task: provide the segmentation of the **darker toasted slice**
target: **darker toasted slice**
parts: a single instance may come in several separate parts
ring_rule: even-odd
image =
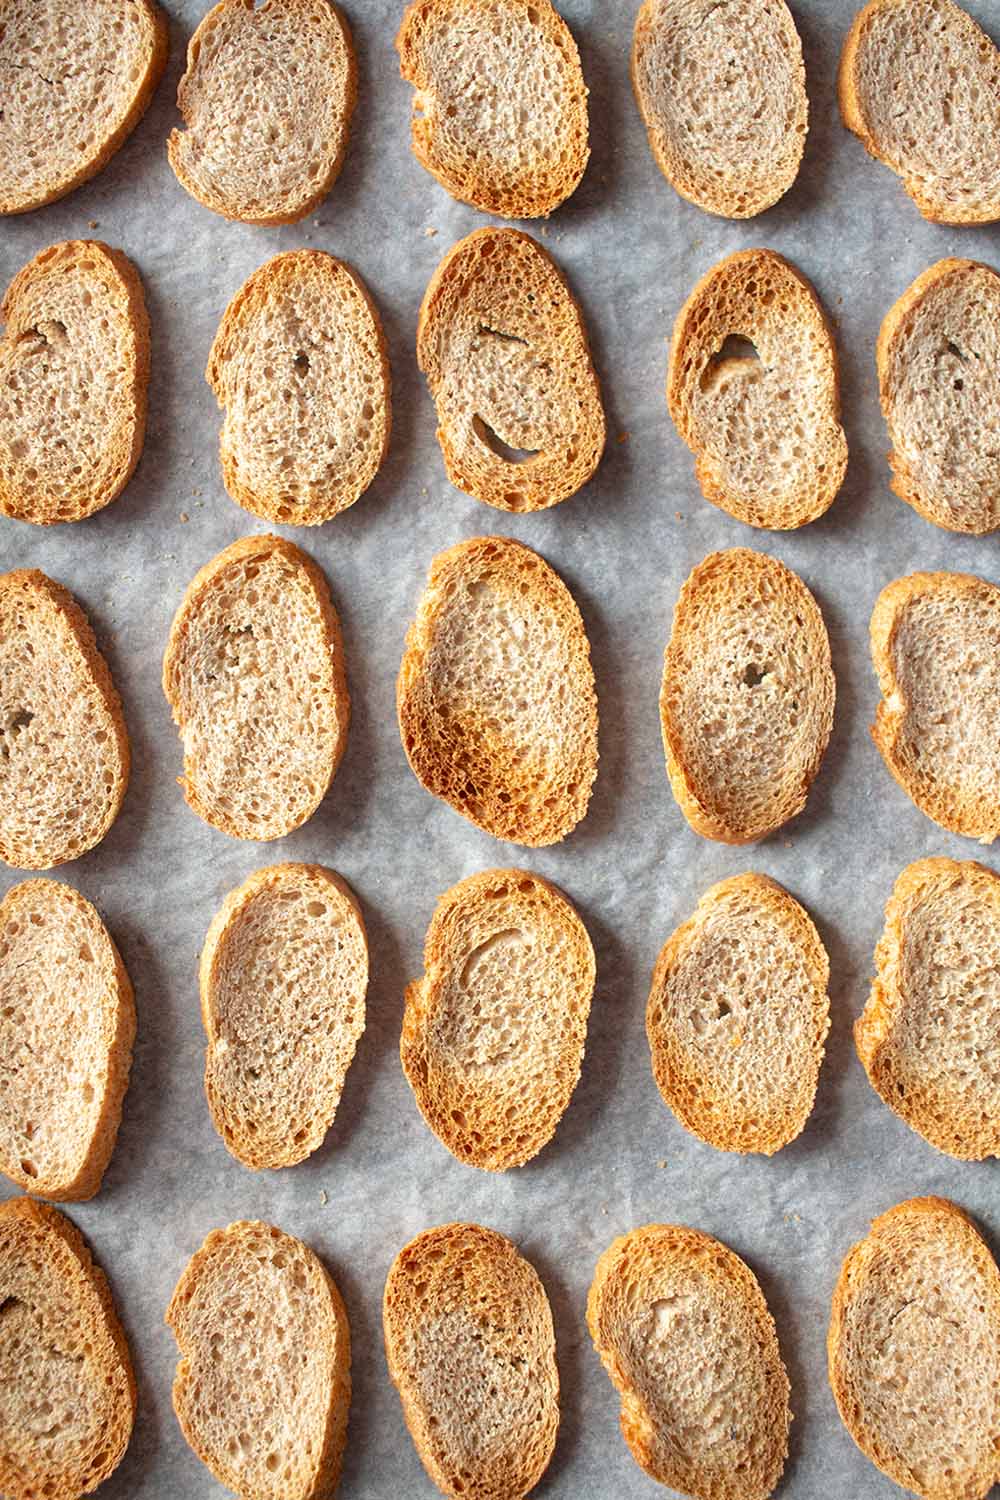
[[[847,444],[839,418],[839,376],[836,350],[826,317],[813,288],[795,267],[771,250],[740,251],[719,262],[697,285],[677,316],[671,344],[667,388],[668,407],[679,433],[695,455],[697,480],[707,500],[749,525],[776,530],[795,529],[819,518],[835,500],[847,467]]]
[[[614,1241],[598,1262],[587,1302],[587,1321],[597,1352],[622,1401],[622,1432],[636,1462],[655,1480],[698,1500],[766,1500],[780,1480],[788,1450],[789,1387],[773,1320],[757,1280],[745,1263],[722,1243],[698,1231],[674,1225],[646,1225]]]
[[[776,559],[742,548],[710,554],[687,578],[677,602],[665,657],[660,706],[667,770],[674,795],[690,825],[703,836],[734,845],[765,837],[803,810],[832,731],[835,691],[828,636],[817,602],[798,576]]]
[[[396,1256],[386,1282],[383,1304],[385,1345],[390,1376],[399,1391],[404,1417],[419,1456],[431,1480],[449,1500],[517,1499],[529,1493],[543,1476],[553,1452],[559,1419],[559,1385],[552,1318],[546,1293],[534,1269],[504,1236],[473,1223],[451,1223],[423,1232]]]
[[[965,1213],[946,1199],[930,1197],[908,1200],[876,1218],[867,1237],[852,1247],[845,1259],[834,1292],[828,1338],[828,1377],[844,1424],[857,1445],[876,1466],[907,1491],[926,1500],[982,1500],[1000,1477],[1000,1410],[996,1396],[1000,1377],[1000,1273],[986,1245]]]

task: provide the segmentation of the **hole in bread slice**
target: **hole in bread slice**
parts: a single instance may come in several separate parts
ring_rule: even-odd
[[[743,366],[743,373],[747,373],[755,365],[762,365],[759,353],[752,340],[738,334],[728,334],[718,349],[709,358],[700,376],[699,385],[702,392],[713,389],[726,373],[735,373],[734,366]]]
[[[538,456],[540,449],[520,449],[507,444],[500,436],[479,414],[474,414],[472,424],[476,437],[496,456],[509,463],[522,464]]]

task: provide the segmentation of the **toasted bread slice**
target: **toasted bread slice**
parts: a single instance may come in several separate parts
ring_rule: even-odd
[[[520,1499],[537,1485],[552,1458],[559,1418],[559,1386],[552,1315],[544,1288],[533,1267],[504,1236],[473,1223],[451,1223],[422,1232],[397,1255],[386,1281],[383,1305],[385,1345],[390,1376],[400,1395],[404,1417],[419,1456],[434,1485],[451,1500]]]
[[[621,1432],[637,1464],[656,1481],[700,1500],[766,1500],[780,1480],[788,1450],[789,1384],[780,1353],[774,1322],[755,1276],[738,1255],[710,1236],[685,1227],[653,1224],[638,1228],[615,1240],[599,1259],[587,1302],[587,1321],[597,1352],[622,1401]]]
[[[886,316],[878,338],[877,361],[881,403],[893,447],[890,457],[893,490],[927,520],[950,531],[982,535],[1000,528],[1000,476],[996,467],[1000,430],[1000,276],[989,267],[969,260],[948,259],[937,262],[915,280]]]
[[[414,87],[411,144],[415,157],[455,197],[487,212],[511,219],[547,216],[576,190],[589,158],[587,93],[576,44],[564,20],[547,0],[412,0],[405,11],[396,41],[402,77]]]
[[[202,1015],[207,1037],[205,1085],[212,1120],[231,1154],[249,1168],[279,1167],[299,1163],[319,1147],[333,1121],[348,1070],[364,1025],[369,954],[361,911],[350,889],[337,874],[319,865],[287,863],[259,869],[227,897],[210,927],[201,956],[200,977]]]
[[[846,40],[840,64],[838,90],[843,123],[860,138],[869,153],[901,177],[905,189],[926,219],[943,224],[980,224],[1000,220],[1000,53],[974,20],[952,0],[870,0],[857,15]]]
[[[163,687],[184,745],[184,792],[189,805],[208,823],[236,837],[266,841],[281,837],[308,820],[325,796],[345,749],[350,711],[340,627],[324,575],[312,559],[293,544],[276,536],[256,535],[233,543],[202,568],[190,583],[172,624],[163,666]]]
[[[525,1164],[550,1141],[579,1080],[596,971],[593,949],[583,923],[569,901],[550,883],[521,869],[494,869],[466,878],[440,898],[425,941],[425,976],[407,987],[400,1050],[403,1069],[426,1123],[452,1154],[468,1164],[496,1172]]]
[[[350,1331],[346,1310],[334,1281],[312,1250],[298,1239],[260,1221],[240,1221],[210,1233],[183,1271],[165,1315],[181,1351],[173,1388],[173,1406],[186,1441],[219,1482],[243,1500],[330,1500],[337,1487],[346,1435],[351,1393]]]
[[[665,657],[660,706],[667,770],[674,796],[692,828],[703,836],[730,844],[745,844],[765,837],[802,811],[832,732],[835,690],[828,635],[816,600],[796,574],[772,557],[743,548],[712,553],[693,569],[679,595]]]
[[[74,1500],[93,1491],[117,1468],[129,1444],[135,1417],[137,1394],[129,1350],[105,1275],[94,1262],[81,1234],[67,1218],[50,1206],[21,1197],[0,1204],[0,1492],[9,1500]]]
[[[982,1500],[1000,1476],[1000,1273],[989,1250],[966,1214],[947,1199],[928,1197],[908,1200],[876,1218],[867,1237],[852,1247],[845,1259],[834,1292],[828,1338],[829,1380],[843,1421],[855,1443],[878,1468],[906,1490],[926,1500]]]
[[[144,440],[150,359],[149,324],[142,287],[136,268],[122,253],[96,241],[66,241],[39,252],[12,280],[0,308],[6,327],[0,346],[0,514],[43,525],[83,519],[116,499],[127,484],[139,460]]]
[[[945,829],[990,843],[1000,832],[1000,655],[996,646],[1000,629],[1000,587],[967,574],[940,572],[915,574],[891,582],[878,596],[870,626],[871,653],[883,700],[878,704],[872,735],[892,775],[920,809]]]
[[[673,933],[658,957],[647,1008],[646,1025],[654,1076],[663,1099],[685,1128],[719,1150],[773,1154],[801,1133],[812,1109],[829,1026],[829,961],[816,928],[803,908],[776,881],[750,872],[718,882],[705,893],[692,916]]]
[[[829,325],[813,288],[795,267],[771,250],[739,251],[720,262],[697,284],[676,318],[669,357],[666,403],[680,435],[696,456],[695,474],[706,500],[748,525],[775,530],[795,529],[819,518],[835,500],[847,468],[847,443],[839,418],[839,377],[836,351]]]
[[[118,814],[129,779],[130,751],[121,703],[86,616],[65,588],[37,570],[18,570],[0,576],[0,859],[16,867],[41,870],[77,858],[102,840]]]
[[[355,503],[375,478],[387,451],[391,421],[390,375],[386,343],[377,310],[358,274],[343,262],[316,249],[281,253],[254,272],[228,305],[209,355],[206,377],[226,415],[219,441],[224,481],[231,498],[251,513],[275,523],[317,526]]]
[[[410,627],[397,685],[397,706],[401,737],[410,765],[422,785],[478,826],[498,837],[529,846],[547,845],[563,839],[585,815],[597,769],[597,702],[588,639],[575,601],[555,571],[533,550],[507,537],[487,537],[461,542],[435,557],[414,623]]]
[[[679,194],[707,212],[733,219],[752,218],[777,202],[792,187],[798,173],[808,128],[808,103],[801,41],[785,0],[742,0],[722,5],[716,0],[643,0],[635,22],[631,62],[633,88],[657,166]]]
[[[32,0],[5,0],[0,34],[0,214],[20,214],[59,199],[98,173],[116,152],[143,116],[165,67],[168,53],[167,23],[162,10],[150,0],[47,0],[43,6]]]
[[[172,130],[167,145],[169,162],[184,189],[207,208],[229,219],[260,225],[293,224],[314,210],[332,188],[343,165],[357,92],[357,73],[351,34],[342,12],[329,0],[220,0],[202,20],[188,44],[187,69],[178,86],[177,103],[186,128]]]
[[[532,238],[515,229],[484,228],[463,238],[442,259],[423,298],[418,326],[417,356],[437,407],[438,434],[450,481],[463,491],[504,511],[535,511],[554,505],[574,494],[594,475],[605,442],[605,418],[581,312],[556,264]]]

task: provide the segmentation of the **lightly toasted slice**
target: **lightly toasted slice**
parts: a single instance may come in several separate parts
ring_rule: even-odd
[[[260,225],[294,224],[315,209],[333,187],[343,165],[357,92],[357,72],[351,33],[342,12],[329,0],[220,0],[203,19],[189,42],[186,71],[178,86],[177,103],[186,128],[172,130],[167,145],[170,164],[184,189],[205,207],[231,220]]]
[[[402,743],[414,774],[425,788],[492,835],[531,847],[560,842],[585,815],[597,769],[597,703],[589,644],[577,606],[562,580],[536,552],[511,538],[484,537],[459,543],[435,558],[408,637],[397,684],[397,707]]]
[[[696,456],[695,474],[706,500],[750,526],[776,530],[796,529],[817,519],[830,507],[842,484],[847,466],[847,443],[839,418],[839,376],[836,349],[827,319],[813,288],[793,265],[771,250],[749,250],[729,255],[700,280],[677,315],[672,338],[667,379],[667,404],[680,436]]]
[[[575,493],[594,475],[605,443],[605,418],[581,311],[554,261],[530,236],[513,229],[486,228],[466,236],[447,253],[436,270],[422,302],[417,335],[417,360],[428,381],[438,414],[438,436],[450,482],[476,498],[505,511],[535,511],[557,504]]]
[[[868,1236],[853,1246],[844,1260],[834,1294],[828,1336],[828,1376],[843,1423],[862,1452],[898,1485],[925,1500],[983,1500],[1000,1476],[1000,1274],[989,1249],[966,1214],[953,1203],[934,1196],[905,1201],[874,1219]]]
[[[164,660],[163,687],[184,746],[184,793],[189,804],[206,822],[236,837],[264,840],[282,837],[314,814],[331,783],[346,745],[350,708],[339,622],[324,575],[310,557],[284,538],[258,534],[233,543],[198,572],[188,588],[173,621]]]
[[[808,128],[808,103],[801,41],[785,0],[742,0],[722,5],[716,0],[644,0],[636,16],[631,59],[632,85],[655,160],[663,174],[679,194],[707,212],[733,219],[752,218],[777,202],[792,187],[798,173]]]
[[[705,1233],[679,1226],[656,1224],[638,1228],[615,1240],[599,1259],[587,1302],[587,1321],[596,1350],[622,1401],[620,1425],[627,1445],[639,1466],[656,1481],[700,1500],[766,1500],[780,1480],[788,1450],[789,1383],[781,1357],[774,1322],[755,1276],[737,1254]]]
[[[352,505],[375,479],[388,447],[391,419],[390,374],[386,344],[378,312],[360,277],[348,265],[319,250],[298,250],[277,255],[251,275],[227,307],[210,352],[205,376],[226,416],[219,441],[224,481],[231,498],[251,513],[275,523],[317,526]]]
[[[6,326],[0,346],[0,514],[42,525],[85,518],[118,498],[138,463],[144,442],[150,359],[149,323],[140,276],[125,255],[97,241],[65,241],[40,252],[13,279],[0,306],[0,314]]]
[[[459,882],[440,898],[425,939],[425,976],[407,986],[400,1049],[402,1065],[424,1119],[438,1138],[458,1160],[495,1172],[525,1164],[550,1141],[579,1080],[596,971],[592,945],[582,921],[568,900],[550,883],[521,869],[492,869]]]
[[[118,814],[129,779],[130,751],[121,703],[86,616],[66,589],[37,570],[18,570],[0,576],[0,859],[17,868],[44,869],[77,858],[102,840]]]
[[[577,48],[567,25],[548,0],[414,0],[405,11],[396,41],[402,77],[415,88],[410,142],[416,159],[456,198],[486,212],[509,218],[545,217],[573,193],[583,175],[589,156],[587,94]]]
[[[694,914],[673,933],[658,957],[647,1007],[646,1025],[654,1076],[665,1103],[689,1131],[719,1150],[773,1154],[801,1133],[812,1109],[829,1026],[829,961],[816,928],[803,908],[776,882],[753,872],[715,883],[700,900]]]
[[[996,457],[1000,448],[1000,276],[989,267],[969,260],[944,259],[919,276],[885,316],[878,339],[877,362],[881,404],[893,446],[890,456],[894,491],[928,521],[951,531],[981,536],[1000,527],[1000,476]]]
[[[1000,831],[1000,587],[970,575],[941,572],[918,573],[893,581],[881,591],[872,614],[870,630],[871,653],[882,696],[871,733],[890,772],[919,809],[945,829],[990,843]]]
[[[534,1268],[502,1234],[472,1223],[452,1223],[424,1231],[401,1250],[389,1271],[382,1303],[385,1343],[389,1374],[400,1395],[404,1417],[419,1456],[431,1480],[449,1500],[519,1500],[537,1485],[551,1460],[559,1419],[559,1383],[552,1316],[545,1290]]]
[[[312,1250],[299,1240],[264,1222],[240,1221],[210,1232],[183,1272],[165,1315],[181,1352],[173,1387],[173,1406],[186,1441],[219,1482],[244,1500],[330,1500],[337,1487],[346,1435],[351,1393],[349,1319],[335,1282]]]
[[[1000,52],[969,14],[951,0],[870,0],[856,16],[843,48],[837,87],[844,124],[861,139],[869,153],[897,174],[922,215],[933,222],[956,225],[989,223],[1000,219]]]
[[[731,844],[745,844],[767,836],[803,810],[832,731],[835,691],[828,635],[816,600],[796,574],[772,557],[743,548],[712,553],[694,568],[682,587],[665,656],[660,706],[667,770],[674,796],[692,828],[702,836]]]
[[[43,6],[31,0],[4,0],[0,34],[0,214],[20,214],[59,199],[98,173],[124,142],[144,114],[165,67],[168,51],[167,20],[158,5],[146,0],[47,0]]]
[[[360,908],[345,881],[320,865],[286,863],[260,869],[228,895],[208,930],[200,961],[201,1007],[206,1036],[205,1088],[212,1120],[231,1154],[249,1168],[289,1166],[303,1160],[319,1147],[334,1119],[348,1069],[365,1024],[365,996],[368,979],[368,949]]]
[[[74,1225],[56,1209],[25,1197],[0,1203],[0,1492],[9,1500],[73,1500],[94,1490],[115,1471],[127,1449],[134,1423],[137,1395],[128,1346],[106,1279]]]

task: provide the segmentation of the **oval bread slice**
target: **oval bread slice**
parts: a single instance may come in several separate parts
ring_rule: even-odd
[[[400,1049],[402,1065],[425,1121],[450,1152],[461,1161],[493,1171],[524,1165],[551,1139],[579,1080],[596,971],[593,949],[583,923],[569,901],[550,883],[521,869],[495,869],[465,879],[440,898],[425,941],[425,976],[407,987]]]
[[[537,1486],[552,1457],[559,1419],[559,1385],[552,1318],[547,1296],[536,1271],[505,1236],[472,1223],[452,1223],[425,1231],[404,1247],[393,1263],[386,1282],[383,1304],[385,1345],[390,1376],[398,1390],[406,1423],[424,1468],[441,1493],[453,1500],[504,1496],[517,1500]]]
[[[332,0],[220,0],[202,20],[188,44],[187,68],[178,86],[177,103],[186,128],[172,130],[167,145],[169,162],[184,189],[207,208],[229,219],[260,225],[295,223],[314,210],[332,188],[343,165],[357,92],[356,62],[349,26]]]
[[[679,1226],[654,1224],[639,1228],[614,1241],[598,1262],[587,1302],[587,1321],[597,1352],[621,1400],[621,1429],[632,1455],[643,1470],[658,1482],[700,1500],[766,1500],[780,1480],[788,1450],[789,1384],[780,1353],[774,1322],[755,1276],[735,1252],[704,1233]]]
[[[891,774],[919,808],[943,828],[991,843],[1000,830],[1000,587],[970,575],[940,572],[914,574],[888,584],[878,597],[870,625],[871,654],[882,694],[871,733]]]
[[[426,588],[409,631],[397,685],[397,705],[401,737],[410,765],[422,785],[478,826],[497,837],[530,846],[548,845],[564,838],[585,815],[597,769],[597,706],[589,644],[578,608],[562,580],[537,553],[510,538],[488,537],[462,542],[434,558]]]
[[[224,482],[231,497],[247,511],[275,523],[317,526],[352,505],[374,480],[387,450],[391,421],[390,375],[386,345],[378,312],[359,276],[348,265],[319,250],[298,250],[277,255],[251,275],[227,307],[209,356],[206,377],[225,415],[220,444]]]
[[[695,474],[706,500],[748,525],[775,530],[795,529],[815,520],[829,508],[842,485],[847,465],[847,443],[839,418],[839,374],[836,350],[827,319],[813,288],[793,265],[770,250],[736,252],[717,264],[695,287],[676,318],[671,344],[667,384],[667,405],[680,435],[696,457]]]
[[[814,925],[802,907],[780,885],[764,876],[750,873],[716,883],[702,897],[693,916],[674,932],[658,957],[645,1019],[654,1075],[663,1100],[687,1129],[719,1150],[773,1154],[801,1133],[812,1109],[829,1026],[829,960]]]
[[[841,1418],[860,1450],[899,1486],[925,1500],[983,1500],[1000,1476],[1000,1273],[987,1246],[965,1213],[948,1200],[931,1197],[908,1200],[876,1218],[867,1237],[852,1247],[844,1261],[834,1294],[828,1337],[828,1375]]]
[[[969,260],[947,259],[938,262],[917,278],[885,317],[878,340],[877,361],[881,403],[892,443],[893,490],[925,519],[950,531],[982,535],[1000,528],[1000,479],[997,456],[1000,403],[1000,276],[989,267]]]
[[[291,543],[271,535],[244,537],[216,556],[192,580],[173,621],[164,660],[163,686],[184,746],[184,791],[188,803],[206,822],[238,838],[265,840],[281,837],[309,819],[329,788],[345,747],[350,710],[339,622],[324,575],[307,555]]]
[[[577,47],[564,20],[547,0],[412,0],[405,11],[396,42],[402,77],[414,87],[411,141],[414,156],[454,197],[488,213],[508,218],[545,217],[576,190],[589,158],[587,96]]]
[[[86,617],[67,590],[38,570],[20,570],[0,575],[0,858],[17,868],[44,869],[77,858],[102,840],[118,814],[127,786],[130,762],[129,744],[119,697]]]
[[[9,1500],[73,1500],[94,1490],[116,1470],[128,1446],[134,1423],[137,1395],[128,1346],[106,1279],[74,1225],[54,1208],[20,1197],[0,1204],[0,1391],[0,1492]]]
[[[644,0],[635,22],[631,63],[633,87],[654,157],[663,174],[680,195],[710,213],[734,219],[752,218],[779,200],[793,184],[798,173],[808,127],[808,104],[801,41],[785,0],[743,0],[719,5],[718,0]]]
[[[0,43],[0,214],[19,214],[59,199],[98,173],[121,146],[145,112],[164,69],[169,48],[166,18],[151,0],[48,0],[42,6],[30,0],[5,0]]]
[[[351,1393],[350,1331],[346,1310],[334,1281],[312,1250],[298,1239],[260,1221],[241,1221],[211,1232],[183,1271],[165,1315],[181,1351],[173,1388],[173,1406],[186,1441],[219,1482],[244,1500],[330,1500],[337,1487],[346,1435]]]
[[[123,491],[138,462],[144,441],[150,358],[149,324],[142,287],[136,268],[122,253],[96,241],[66,241],[43,250],[14,277],[0,306],[5,331],[0,346],[0,514],[42,525],[82,519],[109,504]]]
[[[798,576],[776,559],[744,548],[711,553],[687,578],[674,611],[672,633],[666,650],[660,705],[667,770],[674,796],[692,828],[702,836],[733,845],[762,839],[803,810],[832,731],[835,691],[828,636],[818,605]]]
[[[530,237],[516,230],[489,228],[467,235],[446,254],[431,280],[421,306],[416,353],[438,410],[438,436],[450,482],[474,497],[505,511],[535,511],[557,504],[578,491],[595,473],[605,444],[605,420],[581,311],[554,261]]]
[[[969,14],[951,0],[872,0],[858,13],[846,40],[840,64],[838,91],[844,125],[859,137],[870,154],[897,174],[924,218],[944,224],[981,224],[1000,220],[1000,52]]]
[[[320,1146],[334,1118],[348,1069],[365,1024],[365,996],[368,979],[368,950],[360,907],[343,879],[321,866],[288,863],[260,869],[229,895],[210,926],[201,957],[200,980],[202,1015],[207,1037],[205,1087],[212,1120],[231,1154],[249,1168],[288,1166],[303,1160]]]

